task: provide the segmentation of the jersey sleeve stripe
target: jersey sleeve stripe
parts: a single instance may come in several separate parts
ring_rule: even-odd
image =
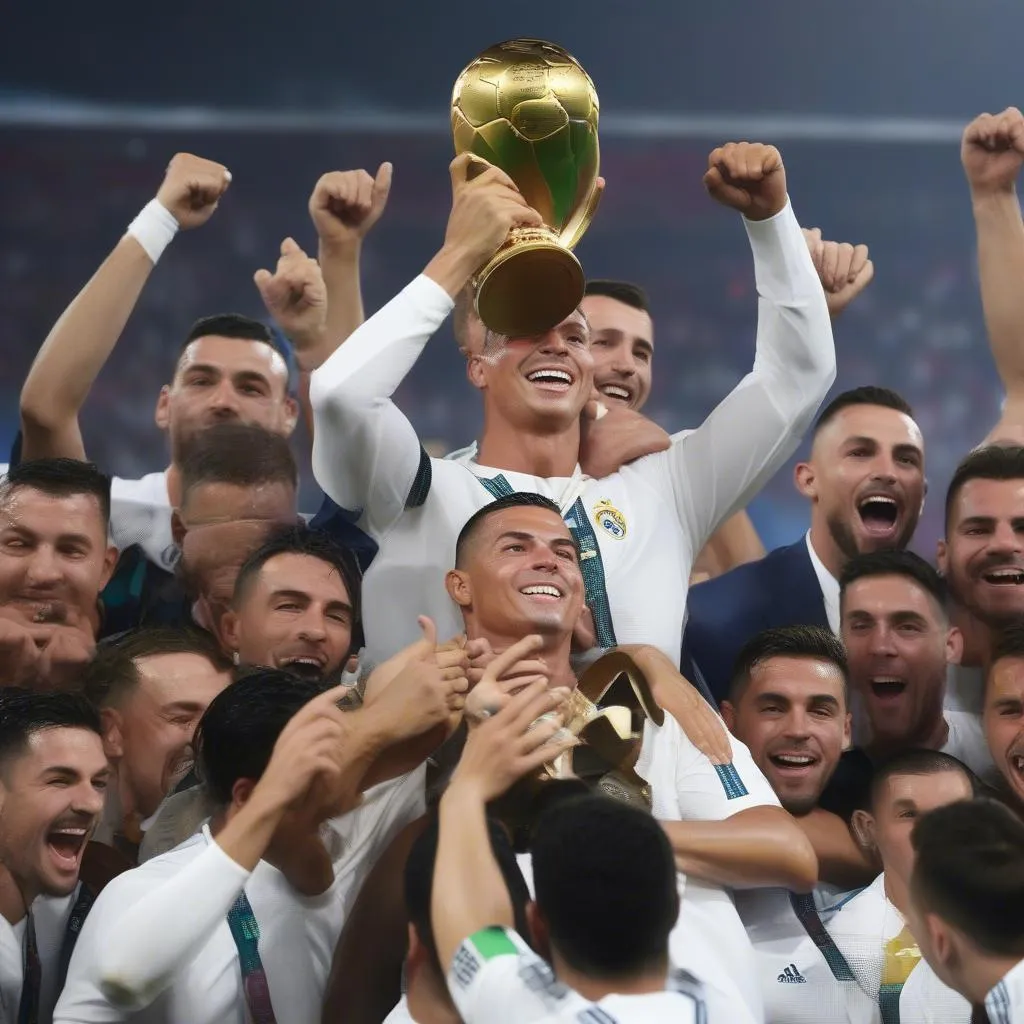
[[[737,799],[748,795],[748,791],[733,763],[713,765],[728,799]]]

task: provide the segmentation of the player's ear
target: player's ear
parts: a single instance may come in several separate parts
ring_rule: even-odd
[[[808,462],[802,462],[797,464],[794,470],[794,482],[799,493],[804,497],[812,500],[817,497],[816,474],[813,465]]]
[[[445,581],[446,590],[453,601],[462,608],[472,605],[472,588],[469,575],[461,569],[452,569],[446,574]]]

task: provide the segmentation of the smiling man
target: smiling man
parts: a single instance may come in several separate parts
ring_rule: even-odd
[[[806,889],[814,883],[816,864],[810,846],[790,816],[784,813],[742,742],[730,736],[696,693],[692,695],[698,707],[687,706],[675,719],[670,710],[683,681],[667,657],[647,648],[628,648],[650,683],[656,698],[669,710],[661,727],[645,721],[636,772],[650,784],[652,811],[663,823],[675,853],[682,907],[671,941],[672,959],[708,982],[712,1019],[716,1008],[725,1009],[724,1020],[747,1021],[746,1003],[757,1020],[761,1001],[750,946],[727,888],[786,885]],[[573,628],[583,608],[583,568],[577,547],[555,504],[541,496],[516,493],[485,507],[467,521],[458,540],[456,566],[447,576],[448,591],[461,610],[469,640],[487,640],[494,651],[502,651],[532,634],[542,638],[539,651],[550,686],[575,687],[576,677],[570,662]],[[706,738],[710,733],[725,746],[721,753],[708,754],[686,732],[687,727]],[[706,734],[697,723],[705,715]]]
[[[490,333],[482,351],[469,354],[468,377],[483,396],[484,424],[477,456],[464,462],[430,459],[392,397],[478,267],[495,252],[512,228],[540,223],[514,185],[497,167],[469,180],[466,155],[452,163],[453,204],[444,244],[422,275],[363,325],[312,375],[310,395],[316,421],[313,460],[317,480],[341,507],[363,509],[360,524],[382,548],[365,579],[367,649],[379,661],[415,640],[415,616],[429,613],[442,636],[457,632],[461,623],[442,585],[462,523],[493,498],[516,491],[541,493],[556,501],[584,553],[587,597],[599,646],[650,642],[678,664],[690,567],[709,536],[736,508],[742,507],[792,451],[834,376],[835,362],[827,305],[804,239],[789,204],[781,158],[773,147],[744,143],[725,146],[712,152],[703,184],[719,203],[744,213],[760,297],[757,351],[753,369],[701,426],[662,451],[594,480],[580,469],[580,415],[592,395],[594,374],[590,324],[578,308],[541,336],[505,338]],[[302,302],[288,327],[299,351],[303,349]]]
[[[990,753],[1005,783],[1006,788],[1018,806],[1018,812],[1024,812],[1024,628],[1018,623],[1006,628],[997,638],[986,680],[983,722]]]
[[[70,459],[37,459],[12,468],[0,483],[0,633],[3,637],[0,676],[7,683],[42,689],[74,687],[79,672],[90,656],[101,617],[99,594],[113,572],[117,551],[107,541],[110,506],[110,479],[90,464]]]
[[[302,526],[283,529],[252,555],[240,569],[231,606],[222,619],[220,630],[223,645],[239,663],[284,669],[301,676],[318,680],[338,679],[350,654],[359,647],[359,574],[351,555],[326,535]]]
[[[105,751],[113,770],[102,820],[95,839],[117,849],[134,865],[142,835],[165,799],[192,769],[194,759],[191,745],[196,725],[212,699],[230,683],[230,666],[211,636],[200,631],[159,628],[133,632],[115,644],[102,645],[82,676],[85,694],[100,711]]]
[[[906,749],[922,748],[942,751],[958,758],[981,777],[990,781],[994,768],[977,715],[944,707],[947,667],[960,659],[963,636],[949,623],[944,583],[935,570],[918,556],[907,551],[865,553],[848,563],[841,578],[842,638],[846,647],[857,709],[854,719],[854,741],[878,762]]]
[[[38,694],[13,688],[0,689],[0,1020],[49,1022],[63,982],[60,973],[63,953],[69,954],[92,901],[92,894],[79,885],[79,873],[85,848],[100,818],[109,771],[101,741],[99,715],[82,697],[70,694]]]
[[[816,627],[793,626],[764,631],[747,643],[739,655],[729,699],[722,704],[722,714],[731,731],[745,744],[786,810],[801,819],[815,810],[851,739],[846,660],[841,642],[830,632]],[[820,883],[812,894],[798,894],[782,888],[745,889],[734,894],[736,906],[754,949],[767,1022],[793,1024],[846,1024],[857,1011],[870,1020],[872,1006],[851,977],[834,969],[833,961],[815,941],[823,933],[823,922],[838,901],[836,889]]]
[[[947,490],[944,539],[938,542],[938,567],[947,581],[953,602],[952,619],[964,635],[964,651],[959,665],[950,673],[950,700],[957,706],[979,712],[983,702],[984,667],[990,660],[994,635],[1024,616],[1024,446],[995,444],[973,450],[958,466]]]
[[[803,623],[829,629],[838,636],[840,628],[839,576],[848,560],[864,552],[904,548],[912,537],[921,512],[925,491],[923,438],[909,406],[896,392],[872,385],[841,393],[822,412],[814,428],[810,458],[795,467],[796,488],[811,503],[811,527],[806,536],[791,546],[777,549],[760,561],[743,566],[693,589],[685,640],[687,653],[700,669],[713,695],[719,700],[727,696],[733,664],[742,645],[763,629]]]

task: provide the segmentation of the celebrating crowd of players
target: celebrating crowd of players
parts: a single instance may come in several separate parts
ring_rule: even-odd
[[[329,172],[308,204],[320,241],[316,259],[286,238],[276,268],[254,273],[273,325],[221,312],[197,320],[155,405],[171,462],[138,480],[111,478],[87,461],[77,416],[166,246],[214,216],[232,181],[226,167],[184,153],[173,157],[161,187],[46,337],[21,392],[21,432],[0,490],[0,1020],[11,1024],[400,1022],[673,1021],[718,1024],[1004,1024],[1024,1017],[1024,227],[1014,185],[1024,160],[1024,114],[1014,109],[972,121],[961,145],[976,224],[985,322],[1007,400],[989,437],[969,439],[945,499],[945,533],[933,564],[908,550],[926,496],[925,440],[895,381],[877,380],[825,401],[837,371],[831,323],[873,278],[868,250],[799,227],[777,149],[735,142],[712,151],[703,183],[712,198],[743,216],[759,299],[752,370],[697,428],[669,436],[641,414],[651,390],[654,330],[642,289],[620,281],[591,281],[580,307],[542,337],[500,337],[475,317],[471,279],[512,230],[541,220],[497,167],[471,177],[465,156],[451,163],[452,208],[438,253],[402,292],[365,320],[359,282],[361,244],[386,207],[393,170]],[[392,396],[449,316],[485,416],[478,441],[443,458],[429,454]],[[794,482],[810,505],[810,530],[795,544],[765,554],[743,508],[810,434],[812,447]],[[300,513],[290,434],[304,415],[313,431],[313,473],[327,497],[315,517]]]

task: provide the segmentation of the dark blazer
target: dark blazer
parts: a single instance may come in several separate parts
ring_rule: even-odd
[[[774,550],[759,561],[742,565],[721,576],[697,585],[690,590],[687,604],[688,618],[683,641],[683,664],[696,664],[714,699],[718,702],[727,697],[735,660],[742,646],[757,633],[765,629],[790,625],[813,625],[829,629],[823,596],[804,540],[802,536],[796,544]]]

